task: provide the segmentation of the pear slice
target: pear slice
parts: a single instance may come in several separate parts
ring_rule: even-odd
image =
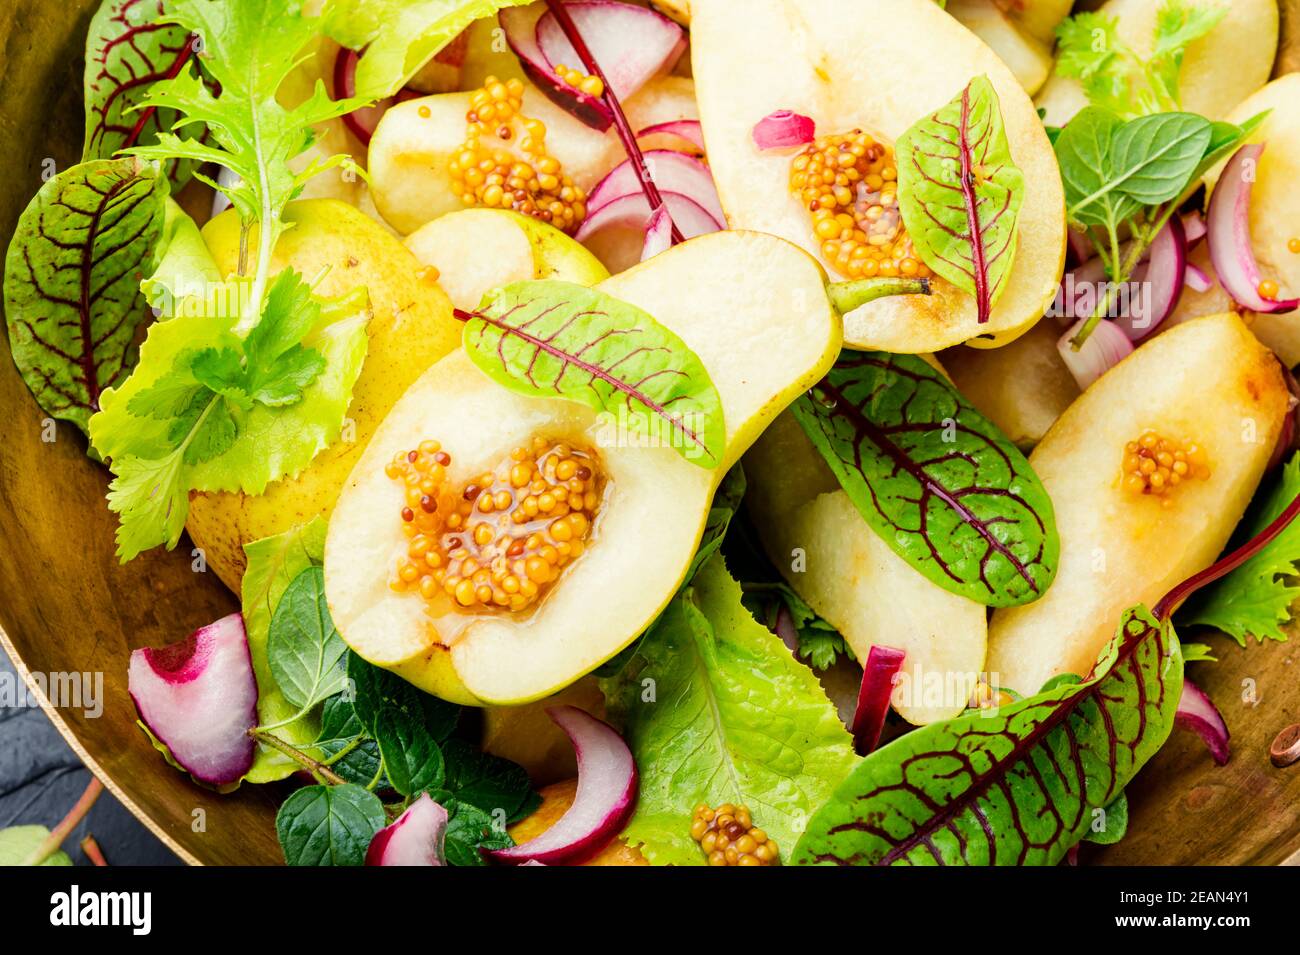
[[[1217,120],[1225,118],[1239,102],[1266,83],[1271,74],[1278,43],[1279,12],[1277,0],[1232,0],[1213,4],[1227,11],[1223,19],[1204,37],[1189,46],[1180,71],[1181,108]],[[1117,19],[1117,35],[1143,59],[1152,55],[1157,16],[1168,0],[1111,0],[1100,7],[1100,13]],[[1062,126],[1089,103],[1077,79],[1053,76],[1039,93],[1036,103],[1046,111],[1045,123]]]
[[[450,175],[450,162],[464,144],[471,92],[442,94],[405,101],[390,108],[380,121],[370,144],[368,167],[375,204],[385,219],[402,234],[409,234],[438,216],[466,208]],[[526,86],[523,98],[523,114],[541,121],[546,126],[546,148],[577,186],[588,192],[625,156],[615,131],[596,132],[568,114],[530,84]],[[624,105],[634,131],[663,122],[696,118],[693,83],[689,78],[666,76],[652,79]]]
[[[961,346],[942,353],[940,359],[958,390],[1015,444],[1022,449],[1030,449],[1040,441],[1054,423],[1079,396],[1078,385],[1061,358],[1057,343],[1063,331],[1054,321],[1045,320],[1021,337],[1001,348],[989,350]]]
[[[979,324],[975,297],[939,281],[932,296],[880,300],[845,315],[845,340],[852,347],[907,353],[928,353],[963,342],[992,347],[1015,338],[1039,320],[1054,297],[1065,259],[1064,193],[1054,153],[1032,103],[1008,67],[990,49],[931,0],[809,0],[795,4],[781,0],[692,0],[692,51],[697,96],[711,168],[731,227],[774,233],[818,255],[808,210],[788,191],[792,157],[789,151],[760,152],[751,138],[755,124],[777,110],[787,109],[813,118],[821,136],[859,129],[893,143],[913,124],[955,98],[975,77],[986,74],[998,94],[1012,156],[1025,177],[1025,197],[1019,217],[1018,251],[1009,281],[986,324]]]
[[[772,419],[830,368],[841,345],[840,324],[828,301],[821,268],[799,248],[767,235],[724,231],[689,241],[599,285],[599,289],[645,310],[683,339],[702,361],[722,399],[727,438],[720,466],[710,471],[689,462],[673,448],[614,440],[608,419],[575,402],[524,397],[492,382],[459,350],[433,366],[393,408],[348,480],[330,523],[325,559],[326,597],[341,635],[358,654],[442,698],[463,703],[521,704],[554,693],[616,654],[649,625],[676,592],[696,551],[717,483]],[[549,591],[526,615],[435,613],[417,592],[398,593],[391,586],[397,560],[409,544],[398,516],[405,502],[403,487],[384,472],[393,457],[434,438],[452,458],[446,475],[454,488],[465,484],[538,435],[549,435],[594,449],[609,486],[584,554],[567,566]]]
[[[865,660],[873,643],[905,650],[904,672],[907,678],[895,692],[894,707],[907,722],[920,725],[952,717],[964,710],[983,668],[987,629],[987,608],[967,598],[951,594],[929,581],[894,552],[862,518],[792,414],[781,414],[746,456],[747,503],[769,558],[806,602],[842,634],[859,660]]]
[[[1195,319],[1156,336],[1101,378],[1060,418],[1029,458],[1052,498],[1062,545],[1058,576],[1044,597],[1031,605],[995,611],[990,624],[988,669],[999,685],[1031,695],[1049,678],[1062,673],[1088,674],[1125,610],[1141,602],[1150,606],[1179,582],[1210,565],[1219,555],[1253,495],[1270,458],[1288,408],[1289,395],[1278,360],[1254,338],[1238,316],[1226,314]],[[1209,476],[1189,478],[1163,496],[1136,492],[1125,486],[1126,445],[1150,430],[1177,442],[1198,444],[1208,455]]]
[[[420,262],[438,269],[440,284],[456,307],[468,311],[477,308],[486,292],[518,281],[554,279],[590,286],[609,277],[608,271],[582,244],[545,222],[504,209],[473,208],[450,213],[425,224],[405,239],[405,244]],[[490,250],[490,254],[467,256],[466,250]]]
[[[1055,42],[1055,29],[1071,12],[1074,0],[989,0],[1000,9],[1027,35],[1046,45],[1050,51]]]
[[[986,43],[1013,72],[1026,92],[1032,95],[1040,89],[1050,76],[1053,65],[1052,49],[1049,45],[1023,31],[1005,11],[993,0],[948,0],[945,10]]]

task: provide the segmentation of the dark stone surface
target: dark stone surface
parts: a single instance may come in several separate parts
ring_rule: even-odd
[[[5,701],[0,707],[0,829],[30,823],[54,827],[77,801],[92,777],[38,705],[24,706],[25,687],[4,653],[0,650],[0,698]],[[90,865],[78,844],[87,833],[93,834],[109,865],[178,865],[180,861],[106,790],[62,846],[77,865]],[[19,700],[19,706],[7,705],[11,699]]]

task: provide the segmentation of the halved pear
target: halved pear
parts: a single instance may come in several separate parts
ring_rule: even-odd
[[[841,343],[840,324],[826,297],[822,269],[798,248],[771,236],[725,231],[696,238],[600,285],[601,290],[643,309],[682,338],[701,359],[722,399],[727,439],[720,467],[706,471],[670,448],[618,440],[607,417],[574,402],[523,397],[491,381],[459,350],[436,364],[402,398],[378,431],[348,481],[330,523],[325,560],[326,591],[333,618],[345,640],[360,655],[440,697],[462,703],[520,704],[552,694],[616,654],[649,625],[675,593],[690,565],[719,479],[778,413],[830,369]],[[456,487],[506,460],[511,451],[541,434],[593,449],[609,485],[588,545],[534,608],[523,616],[432,611],[418,592],[399,593],[391,587],[396,561],[408,546],[399,515],[405,501],[403,486],[384,473],[392,458],[428,439],[438,440],[451,459],[446,478]]]
[[[1279,12],[1277,0],[1234,0],[1213,4],[1227,11],[1223,19],[1204,37],[1189,45],[1180,73],[1182,108],[1217,120],[1225,118],[1239,102],[1266,83],[1271,74],[1278,43]],[[1153,49],[1157,16],[1168,0],[1110,0],[1099,9],[1103,14],[1117,18],[1118,36],[1142,58],[1150,57]],[[1046,111],[1045,122],[1062,126],[1089,103],[1078,80],[1053,76],[1039,93],[1036,103]]]
[[[940,359],[957,388],[974,406],[1020,448],[1029,449],[1038,443],[1054,423],[1079,396],[1079,388],[1060,356],[1056,343],[1063,331],[1054,321],[1045,320],[1012,343],[997,349],[974,349],[963,346],[944,352]]]
[[[865,660],[873,643],[904,649],[906,682],[898,685],[893,706],[909,722],[920,725],[952,717],[964,710],[984,665],[987,628],[987,608],[969,599],[948,593],[921,575],[893,551],[863,519],[791,413],[781,414],[746,456],[747,502],[769,559],[807,603],[842,634],[859,660]]]
[[[477,308],[486,292],[521,280],[554,279],[590,286],[610,276],[606,268],[585,247],[555,227],[534,218],[503,209],[474,208],[446,214],[421,227],[405,239],[405,244],[420,262],[438,269],[439,283],[457,308],[468,310]]]
[[[1053,67],[1052,49],[1050,45],[1022,30],[996,0],[948,0],[946,10],[987,44],[1006,64],[1013,72],[1026,92],[1033,96],[1047,80]]]
[[[465,141],[470,92],[439,94],[405,101],[387,110],[376,129],[370,145],[368,165],[374,202],[385,219],[404,235],[441,215],[466,208],[451,178],[449,165]],[[546,148],[576,185],[589,192],[625,156],[615,131],[598,132],[578,121],[529,84],[523,96],[523,114],[541,121],[546,127]],[[653,79],[624,105],[633,130],[673,120],[697,118],[692,80],[682,77],[666,76]]]
[[[975,298],[940,280],[933,295],[882,299],[845,315],[845,341],[852,347],[907,353],[928,353],[963,342],[992,347],[1014,339],[1040,319],[1053,298],[1062,272],[1065,249],[1064,199],[1058,164],[1033,104],[1008,67],[982,42],[931,0],[809,0],[797,4],[778,0],[692,0],[692,50],[696,90],[710,163],[730,226],[777,234],[819,255],[808,211],[789,190],[790,151],[760,152],[751,137],[755,124],[776,110],[787,109],[813,118],[822,136],[859,128],[893,143],[912,125],[956,97],[976,76],[987,75],[998,94],[1012,155],[1025,177],[1025,196],[1019,219],[1019,245],[1011,277],[988,322],[979,324]]]
[[[1070,14],[1074,0],[990,0],[1000,9],[1019,27],[1029,36],[1044,44],[1050,49],[1055,44],[1055,29]]]
[[[1211,564],[1219,555],[1253,495],[1270,458],[1288,408],[1289,396],[1279,363],[1234,314],[1198,318],[1156,336],[1098,380],[1055,424],[1028,459],[1053,499],[1061,542],[1058,578],[1041,600],[1027,606],[996,610],[990,623],[988,668],[1000,685],[1031,695],[1049,678],[1062,673],[1088,674],[1125,610],[1139,603],[1153,605],[1176,584]],[[1208,454],[1209,477],[1190,477],[1161,497],[1125,487],[1126,446],[1150,431],[1183,444],[1197,444]]]

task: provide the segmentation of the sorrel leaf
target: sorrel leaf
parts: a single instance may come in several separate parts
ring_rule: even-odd
[[[976,297],[980,324],[989,321],[991,309],[1005,287],[1016,253],[1017,238],[1016,223],[1024,195],[1023,175],[1013,161],[1004,128],[998,96],[986,76],[975,77],[962,93],[934,114],[917,122],[897,141],[898,199],[903,221],[920,257],[939,275]]]
[[[897,554],[942,588],[992,607],[1029,603],[1042,595],[1054,578],[1060,551],[1051,500],[1023,454],[994,426],[961,397],[943,375],[917,356],[846,351],[824,380],[792,406],[797,419],[865,520]]]
[[[520,282],[489,292],[477,313],[457,313],[465,321],[464,346],[473,362],[493,380],[522,394],[576,400],[598,411],[618,415],[620,424],[648,439],[674,447],[686,459],[709,469],[721,462],[726,436],[721,399],[702,362],[680,338],[640,309],[591,288],[560,281]]]
[[[85,432],[103,391],[123,381],[136,359],[135,332],[151,313],[138,285],[150,272],[164,223],[167,183],[153,168],[134,159],[94,160],[72,167],[47,182],[23,212],[8,250],[4,286],[5,310],[13,359],[40,405],[51,416],[71,421]]]
[[[1062,681],[1023,701],[917,729],[867,756],[812,819],[792,854],[794,864],[887,865],[1053,865],[1091,829],[1095,810],[1110,804],[1171,733],[1182,684],[1183,661],[1176,636],[1143,606],[1127,611],[1115,639],[1103,651],[1088,681]]]
[[[137,110],[152,83],[177,76],[194,53],[191,33],[180,26],[157,20],[164,10],[162,0],[105,0],[93,17],[87,35],[84,86],[86,126],[82,160],[113,157],[117,150],[155,142],[160,131],[169,129],[177,117],[173,111],[148,107]],[[194,167],[193,162],[168,163],[170,177],[177,188],[186,182]]]

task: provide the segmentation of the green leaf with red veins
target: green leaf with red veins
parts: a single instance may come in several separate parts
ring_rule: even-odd
[[[1024,455],[990,422],[972,407],[941,374],[918,356],[846,351],[821,383],[791,406],[795,416],[867,523],[902,558],[939,587],[989,606],[1013,606],[1039,599],[1055,577],[1060,549],[1052,502]]]
[[[87,34],[84,83],[86,128],[82,160],[113,157],[117,150],[156,142],[158,133],[169,128],[178,116],[173,110],[139,109],[151,84],[177,75],[194,55],[189,31],[175,24],[158,22],[164,6],[160,0],[105,0],[93,17]],[[196,164],[187,161],[168,163],[169,177],[177,189],[187,181]]]
[[[867,756],[810,821],[793,852],[793,864],[886,865],[1054,865],[1091,830],[1095,813],[1111,804],[1171,733],[1182,686],[1184,660],[1172,626],[1161,625],[1144,606],[1128,610],[1115,638],[1102,653],[1088,681],[1057,680],[1035,696],[1011,704],[919,728]]]
[[[1017,219],[1024,195],[1023,175],[1013,161],[1005,132],[998,96],[987,77],[979,76],[942,109],[913,125],[896,143],[899,209],[908,234],[921,259],[941,277],[976,297],[979,323],[988,322],[993,305],[1004,290],[1012,269],[1017,247]]]
[[[8,249],[4,285],[4,305],[13,359],[35,397],[48,415],[70,421],[86,432],[103,390],[121,383],[136,360],[135,333],[151,313],[140,289],[140,280],[150,273],[164,224],[167,183],[152,167],[133,159],[95,160],[72,167],[46,183],[22,214]]]
[[[674,448],[688,460],[708,469],[721,462],[726,436],[722,401],[699,357],[677,336],[644,311],[594,289],[559,281],[520,282],[489,292],[477,313],[457,313],[466,323],[462,342],[472,361],[493,380],[523,395],[578,401],[599,412],[619,415],[631,431]]]

